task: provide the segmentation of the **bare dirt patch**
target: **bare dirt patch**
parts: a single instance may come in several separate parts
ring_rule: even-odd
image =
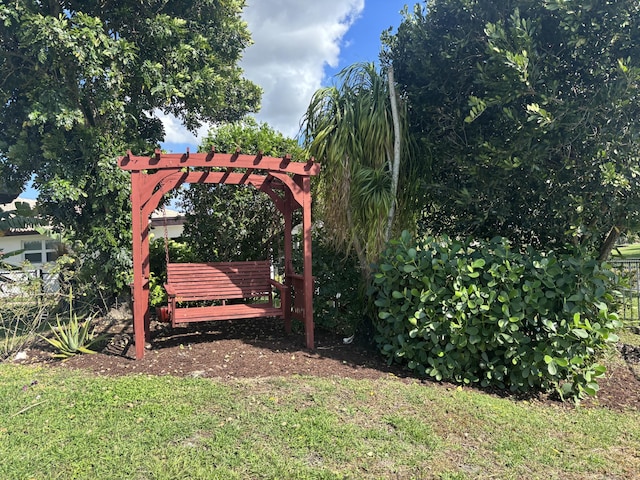
[[[151,349],[146,350],[143,360],[135,360],[132,321],[127,315],[98,320],[96,332],[107,335],[108,341],[98,354],[92,355],[79,355],[63,361],[51,357],[52,349],[43,341],[27,352],[27,358],[19,363],[35,363],[56,367],[83,369],[102,375],[148,374],[225,379],[304,375],[327,377],[333,376],[358,379],[371,379],[395,377],[404,381],[422,381],[409,371],[397,366],[388,366],[386,362],[376,351],[356,342],[346,345],[341,337],[316,330],[316,348],[313,352],[304,347],[304,333],[285,334],[281,321],[270,319],[258,319],[199,323],[175,328],[152,321]],[[626,409],[640,410],[640,377],[636,373],[640,364],[640,348],[620,345],[620,361],[611,362],[606,378],[599,380],[600,390],[596,398],[587,401],[585,405],[597,405],[617,410]],[[555,403],[553,396],[539,395],[537,401]],[[436,383],[423,381],[431,386]]]

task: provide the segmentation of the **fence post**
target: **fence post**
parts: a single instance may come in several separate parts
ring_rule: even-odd
[[[623,297],[622,312],[622,318],[626,321],[636,321],[640,319],[639,311],[640,309],[640,259],[621,259],[619,260],[612,260],[609,262],[616,273],[629,279],[629,283],[628,288],[621,289]]]

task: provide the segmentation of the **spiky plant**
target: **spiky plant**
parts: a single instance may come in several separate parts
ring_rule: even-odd
[[[49,324],[53,334],[53,338],[43,336],[41,337],[58,350],[53,356],[59,358],[68,358],[80,353],[93,354],[97,352],[89,348],[103,338],[95,335],[95,329],[91,329],[92,318],[90,317],[83,322],[79,321],[77,314],[73,311],[72,292],[69,295],[69,318],[68,322],[61,321],[60,316],[56,314],[56,326]]]

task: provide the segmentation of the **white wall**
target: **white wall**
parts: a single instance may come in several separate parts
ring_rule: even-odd
[[[181,236],[183,232],[183,225],[167,225],[167,234],[168,238],[173,239],[177,238]],[[164,239],[164,227],[153,227],[153,225],[150,229],[151,235],[152,233],[154,239]]]
[[[17,250],[22,250],[24,242],[31,241],[40,241],[49,239],[50,238],[39,234],[28,234],[30,235],[0,236],[0,250],[6,253]],[[20,254],[15,256],[2,258],[4,262],[18,266],[24,262],[24,254]],[[42,264],[33,264],[34,267],[38,267]]]
[[[30,234],[25,235],[0,236],[0,251],[7,253],[9,252],[24,249],[24,242],[35,241],[50,240],[49,237],[38,234]],[[183,225],[168,225],[167,230],[168,238],[173,239],[182,235],[183,229]],[[19,266],[24,262],[24,254],[22,253],[14,256],[3,258],[3,261],[12,265]],[[162,240],[164,237],[164,227],[151,228],[151,232],[156,240]],[[36,263],[32,263],[33,267],[39,267],[43,264]]]

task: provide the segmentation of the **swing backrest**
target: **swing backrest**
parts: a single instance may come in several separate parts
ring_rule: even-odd
[[[180,301],[213,300],[219,300],[271,296],[272,287],[270,275],[270,261],[245,261],[243,262],[204,263],[168,263],[167,268],[167,284],[176,294]]]

